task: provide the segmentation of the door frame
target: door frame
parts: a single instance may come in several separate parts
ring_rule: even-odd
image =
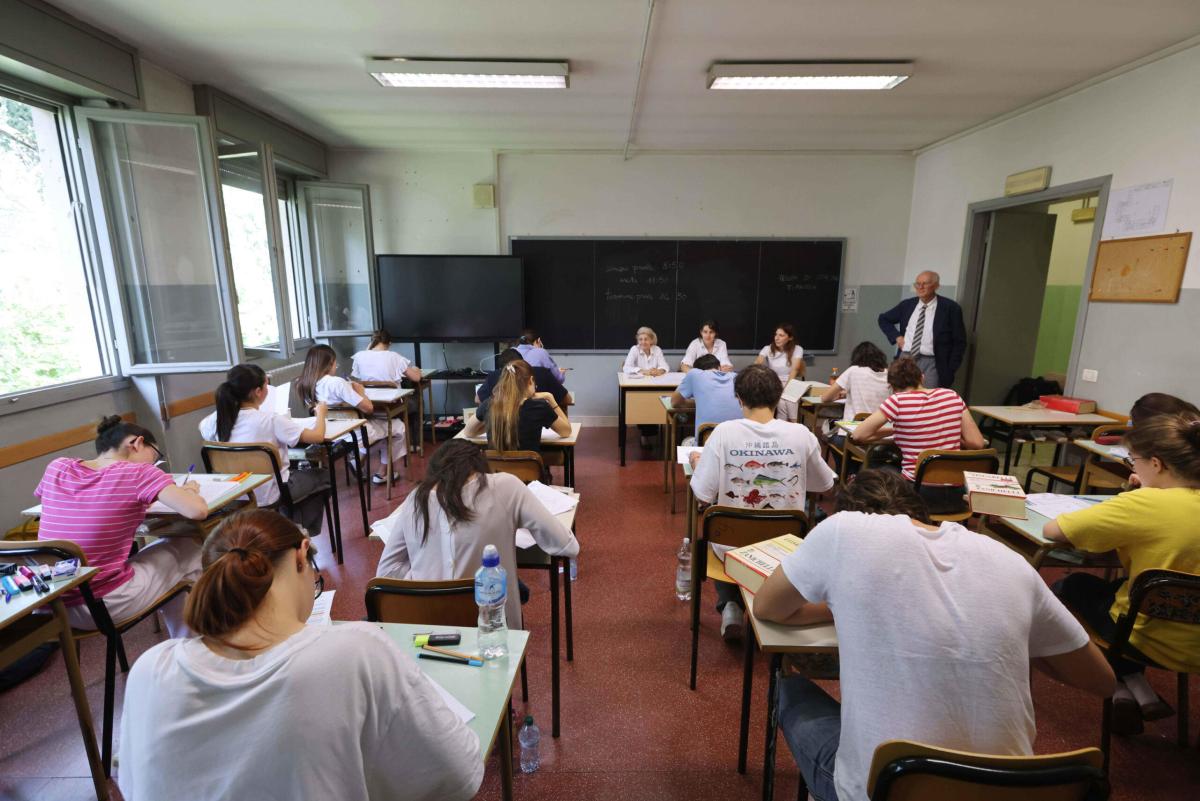
[[[1096,218],[1084,273],[1082,287],[1090,286],[1098,247],[1103,233],[1103,226],[1112,178],[1110,174],[1051,187],[1035,193],[977,201],[968,205],[965,231],[956,292],[958,302],[963,309],[964,323],[968,330],[970,355],[973,361],[975,325],[977,321],[979,293],[983,283],[987,252],[990,236],[990,217],[993,212],[1013,209],[1023,206],[1053,202],[1080,195],[1097,194]],[[1064,393],[1073,394],[1079,367],[1079,360],[1089,303],[1087,292],[1081,290]]]

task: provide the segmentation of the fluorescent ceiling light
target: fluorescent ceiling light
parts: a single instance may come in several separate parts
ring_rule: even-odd
[[[367,70],[382,86],[405,88],[497,88],[565,89],[569,87],[569,67],[566,61],[495,61],[481,60],[463,61],[431,59],[379,58],[367,60]]]
[[[891,89],[903,82],[912,74],[911,62],[882,62],[828,63],[795,62],[789,63],[717,63],[711,65],[708,74],[708,88],[716,90],[810,90],[829,91],[884,90]]]

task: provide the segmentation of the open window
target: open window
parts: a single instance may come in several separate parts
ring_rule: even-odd
[[[298,215],[302,231],[301,248],[309,274],[308,303],[314,327],[313,336],[324,337],[369,335],[375,328],[375,299],[374,259],[369,192],[367,185],[324,182],[296,181]]]

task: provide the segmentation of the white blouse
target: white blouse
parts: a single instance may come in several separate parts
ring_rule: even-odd
[[[364,350],[354,354],[352,358],[352,376],[364,381],[384,381],[399,382],[411,363],[402,355],[391,350],[386,351]]]
[[[691,367],[697,358],[709,352],[705,347],[702,340],[698,336],[689,344],[681,365]],[[714,342],[711,354],[718,358],[722,366],[732,366],[727,353],[726,343],[718,337]]]
[[[652,346],[648,355],[635,344],[630,350],[624,363],[623,373],[636,375],[643,370],[658,369],[669,371],[669,367],[661,348],[656,345]]]
[[[794,349],[792,363],[788,362],[786,351],[778,351],[772,356],[772,345],[766,345],[758,355],[764,359],[766,366],[770,367],[784,382],[790,379],[792,364],[803,359],[803,348],[796,344]]]

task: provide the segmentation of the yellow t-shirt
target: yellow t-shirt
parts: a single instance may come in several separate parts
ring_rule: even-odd
[[[1057,522],[1070,542],[1082,550],[1099,553],[1115,550],[1129,577],[1118,590],[1110,612],[1114,620],[1129,609],[1129,590],[1141,572],[1151,569],[1170,569],[1195,574],[1200,573],[1200,531],[1195,527],[1200,516],[1200,490],[1181,488],[1143,488],[1124,493],[1092,507],[1058,516]],[[1143,615],[1136,621],[1130,637],[1132,645],[1164,666],[1179,671],[1200,671],[1200,626],[1150,619]]]

